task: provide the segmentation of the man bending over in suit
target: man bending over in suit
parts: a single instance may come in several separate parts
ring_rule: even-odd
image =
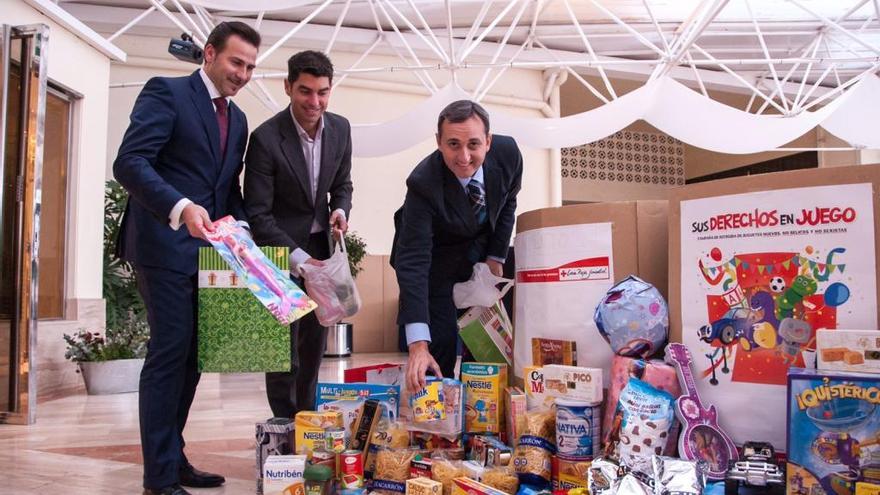
[[[291,98],[289,106],[262,124],[252,133],[246,159],[244,199],[255,241],[261,245],[290,247],[292,272],[297,275],[303,263],[319,265],[330,255],[331,233],[336,233],[340,239],[347,230],[352,197],[350,124],[345,118],[326,111],[330,96],[333,73],[332,63],[322,52],[302,51],[288,59],[288,76],[284,83],[285,92]],[[313,410],[320,362],[325,350],[327,329],[319,324],[313,312],[291,325],[291,371],[266,373],[267,398],[275,417],[292,418],[299,410]]]
[[[431,371],[437,376],[453,377],[458,345],[457,311],[452,298],[453,284],[470,279],[474,263],[486,262],[493,273],[501,277],[515,218],[516,198],[521,186],[522,157],[512,137],[490,134],[488,113],[478,104],[464,99],[449,104],[439,115],[436,138],[438,149],[420,162],[408,177],[405,202],[395,215],[396,232],[391,258],[400,289],[400,306],[398,323],[405,326],[409,355],[406,378],[410,391],[424,387],[426,371]]]
[[[230,100],[251,78],[260,41],[258,33],[242,22],[223,22],[213,29],[206,42],[203,67],[184,78],[150,78],[137,98],[114,167],[114,175],[130,195],[121,226],[117,254],[134,265],[139,290],[146,306],[151,336],[139,386],[139,412],[141,441],[144,460],[144,494],[189,494],[182,487],[216,487],[225,482],[224,477],[194,469],[184,454],[183,431],[199,378],[197,366],[197,248],[207,245],[204,232],[212,230],[212,220],[229,214],[241,221],[245,220],[239,181],[247,136],[246,115]]]

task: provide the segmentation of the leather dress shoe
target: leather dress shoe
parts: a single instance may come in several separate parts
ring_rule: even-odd
[[[144,489],[143,495],[191,495],[191,493],[186,490],[179,484],[175,484],[168,487],[161,489]]]
[[[219,487],[225,482],[225,478],[220,475],[199,470],[188,464],[180,468],[179,477],[179,482],[182,486],[198,488],[208,488]]]

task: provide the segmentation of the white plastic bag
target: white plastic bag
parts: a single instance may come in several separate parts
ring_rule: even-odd
[[[475,306],[482,307],[491,307],[504,295],[513,283],[513,280],[493,275],[487,264],[482,262],[474,264],[472,276],[468,281],[455,284],[453,288],[453,298],[456,307],[460,309],[470,308]],[[497,284],[505,284],[500,290]]]
[[[315,312],[320,324],[326,326],[334,325],[343,319],[355,315],[361,306],[361,299],[351,273],[343,240],[335,244],[334,253],[320,266],[302,264],[300,268],[305,282],[306,292],[318,305]]]

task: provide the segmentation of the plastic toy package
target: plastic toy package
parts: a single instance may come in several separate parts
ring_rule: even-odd
[[[611,288],[595,309],[594,320],[601,335],[608,341],[614,353],[622,356],[647,358],[663,348],[667,340],[669,322],[668,307],[662,295],[654,286],[634,276],[629,276]]]
[[[858,482],[880,483],[880,411],[877,406],[880,401],[880,375],[862,373],[821,371],[792,368],[788,376],[788,440],[787,451],[789,455],[786,472],[787,492],[792,495],[822,492],[849,495],[854,493]]]
[[[317,307],[316,303],[309,298],[290,278],[288,273],[282,272],[278,267],[271,263],[255,244],[248,233],[238,225],[233,217],[227,216],[214,222],[214,232],[206,233],[208,241],[239,277],[246,281],[247,286],[258,300],[264,305],[281,324],[287,325],[306,315]]]

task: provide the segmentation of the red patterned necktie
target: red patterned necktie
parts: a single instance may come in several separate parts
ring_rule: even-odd
[[[216,109],[216,115],[220,132],[220,145],[221,159],[225,158],[225,154],[228,134],[228,103],[225,97],[219,97],[213,99]]]

